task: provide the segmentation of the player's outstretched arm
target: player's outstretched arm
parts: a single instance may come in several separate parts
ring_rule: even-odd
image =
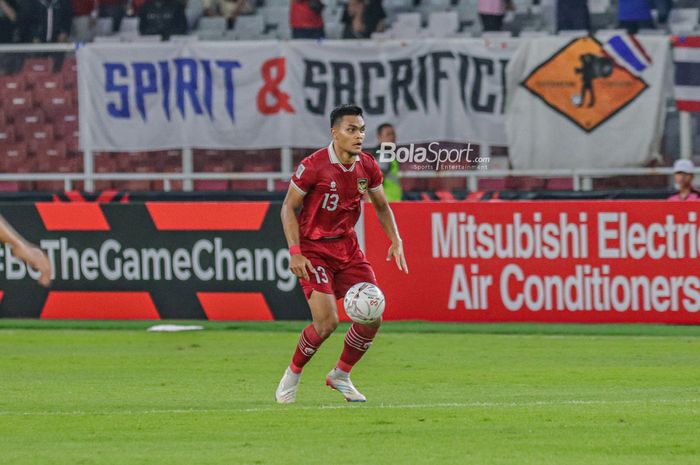
[[[46,286],[50,285],[52,272],[50,262],[45,253],[37,247],[29,243],[18,233],[12,227],[1,215],[0,218],[0,242],[9,244],[12,248],[12,254],[37,270],[41,273],[38,281],[41,285]]]
[[[308,270],[313,272],[313,266],[308,259],[298,252],[300,241],[299,227],[296,212],[302,205],[303,201],[303,197],[297,190],[290,186],[281,208],[281,219],[285,235],[291,255],[290,260],[290,269],[294,275],[308,281],[309,277]]]
[[[376,212],[381,225],[391,242],[387,257],[387,261],[393,257],[399,270],[409,273],[403,249],[402,241],[400,237],[393,213],[387,200],[382,185],[376,189],[369,191],[369,195]]]

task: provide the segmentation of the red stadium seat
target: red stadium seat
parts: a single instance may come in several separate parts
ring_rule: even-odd
[[[114,188],[118,190],[133,191],[147,191],[152,189],[152,184],[151,180],[136,180],[132,181],[119,181],[114,183]],[[140,167],[135,171],[139,173],[151,172],[147,167]]]
[[[94,158],[95,168],[95,173],[111,173],[118,172],[117,161],[109,157],[108,153],[104,153]],[[110,180],[106,181],[95,181],[95,190],[109,190],[113,188],[113,181]]]
[[[225,191],[229,190],[229,181],[225,180],[196,180],[194,183],[194,190],[199,191]]]
[[[546,180],[546,188],[550,190],[573,190],[573,178],[550,178]]]
[[[48,124],[34,126],[30,132],[29,132],[27,140],[28,146],[31,152],[36,153],[41,148],[49,147],[54,141],[54,134],[53,125]]]
[[[6,94],[11,93],[22,92],[27,90],[27,83],[21,76],[17,75],[11,75],[7,76],[0,76],[0,97],[2,97]],[[0,106],[2,106],[2,99],[0,99]]]
[[[0,146],[4,146],[15,142],[15,129],[11,126],[6,127],[0,127]]]
[[[71,57],[66,57],[62,64],[60,73],[63,79],[64,87],[69,90],[75,89],[77,81],[77,63],[75,58]]]
[[[28,58],[24,60],[22,68],[22,74],[33,73],[37,73],[48,74],[52,72],[53,68],[53,62],[51,58],[46,57],[42,58],[35,57],[33,58]]]
[[[505,178],[485,178],[478,180],[478,188],[481,190],[487,190],[485,191],[494,190],[506,190],[506,182]]]
[[[45,123],[45,119],[42,111],[40,110],[33,109],[24,112],[20,112],[15,115],[15,131],[17,139],[28,140],[31,136],[31,132],[37,127],[43,126]]]
[[[52,91],[46,91],[41,97],[37,99],[41,108],[42,108],[49,119],[55,122],[59,120],[64,116],[68,114],[73,114],[77,112],[73,104],[71,93],[61,90],[54,90]]]
[[[51,141],[47,143],[38,143],[35,149],[38,170],[44,172],[57,171],[65,162],[67,158],[67,153],[66,144],[62,142]]]
[[[19,90],[10,92],[6,90],[1,99],[3,102],[3,107],[9,117],[10,116],[15,113],[28,111],[32,109],[34,105],[33,94],[29,91],[21,91]]]

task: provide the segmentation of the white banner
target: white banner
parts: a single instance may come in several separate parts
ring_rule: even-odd
[[[506,67],[518,41],[490,44],[480,39],[445,39],[412,41],[339,41],[241,42],[213,43],[207,42],[140,44],[90,44],[78,50],[81,148],[95,150],[154,150],[183,147],[252,149],[284,146],[299,147],[321,147],[329,141],[329,114],[335,106],[345,103],[356,103],[364,108],[368,131],[367,146],[376,144],[375,129],[380,123],[389,122],[396,126],[399,143],[446,141],[507,145],[504,122]]]
[[[506,113],[506,121],[510,159],[515,169],[567,168],[599,168],[640,166],[652,160],[657,154],[664,123],[664,98],[670,67],[668,38],[639,36],[639,42],[624,33],[604,38],[542,37],[523,43],[508,65],[508,101]]]

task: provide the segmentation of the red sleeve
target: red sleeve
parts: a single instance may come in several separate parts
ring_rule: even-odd
[[[373,156],[368,156],[369,162],[367,169],[369,177],[369,190],[375,190],[383,184],[383,177],[381,169],[376,161]]]
[[[309,156],[300,163],[291,179],[290,183],[297,191],[303,195],[306,195],[313,187],[316,181],[316,172]]]

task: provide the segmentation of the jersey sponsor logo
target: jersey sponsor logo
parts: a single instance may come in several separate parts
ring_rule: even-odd
[[[592,36],[573,40],[537,67],[521,84],[524,87],[550,107],[587,132],[591,132],[635,100],[648,86],[642,78],[633,74],[607,54],[602,44]]]
[[[335,181],[331,181],[330,186],[330,190],[332,191],[336,191],[336,189],[337,185]]]
[[[297,169],[295,175],[297,178],[301,178],[302,175],[305,169],[305,166],[302,164],[300,164]]]
[[[367,190],[368,184],[368,179],[366,178],[359,178],[357,182],[359,192],[364,194]]]

